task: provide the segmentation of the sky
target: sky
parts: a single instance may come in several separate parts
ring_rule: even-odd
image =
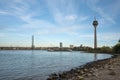
[[[36,47],[51,47],[58,46],[61,41],[65,47],[70,46],[68,45],[80,46],[80,45],[93,47],[94,39],[94,28],[92,24],[95,18],[95,16],[97,20],[99,24],[98,23],[97,30],[97,37],[98,47],[105,46],[113,46],[117,43],[120,38],[120,0],[0,0],[0,46],[9,47],[13,46],[18,47],[22,46],[26,47],[30,47],[31,45],[31,39],[33,34],[34,36],[35,42],[34,42]]]

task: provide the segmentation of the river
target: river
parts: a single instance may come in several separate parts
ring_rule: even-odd
[[[0,50],[0,80],[46,80],[46,79],[50,74],[55,72],[56,73],[69,70],[73,68],[77,67],[84,64],[88,62],[94,61],[96,59],[102,59],[110,57],[112,55],[106,54],[97,54],[96,57],[94,53],[86,53],[78,51],[66,52],[50,52],[43,50],[33,50],[35,51],[29,50]]]

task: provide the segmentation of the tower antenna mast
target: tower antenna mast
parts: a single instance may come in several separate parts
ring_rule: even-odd
[[[97,22],[96,17],[93,17],[96,19],[93,21],[94,31],[94,49],[97,49],[97,32],[98,20]]]

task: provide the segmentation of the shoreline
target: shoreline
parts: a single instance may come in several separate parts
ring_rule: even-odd
[[[111,79],[106,79],[106,77],[105,77],[107,74],[104,73],[108,70],[110,70],[107,72],[109,72],[108,76],[115,75],[115,71],[113,71],[112,66],[113,66],[117,67],[113,64],[115,63],[118,64],[116,63],[120,64],[119,62],[120,60],[120,55],[116,54],[114,55],[109,58],[95,61],[89,62],[74,69],[72,69],[69,71],[64,71],[61,73],[54,73],[50,75],[49,76],[47,80],[119,80],[117,79],[113,79],[109,78]],[[104,74],[106,75],[104,76],[103,74],[104,78],[103,76],[102,79],[99,79],[99,72],[103,73]],[[120,78],[118,77],[119,75],[119,73],[118,75],[117,77]],[[104,70],[103,71],[103,72],[100,71]],[[119,64],[118,66],[120,66]]]

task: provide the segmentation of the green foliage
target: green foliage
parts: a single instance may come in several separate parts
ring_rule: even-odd
[[[103,46],[102,48],[101,46],[101,52],[111,53],[112,52],[112,48],[111,48],[107,46]]]
[[[120,53],[120,44],[119,43],[117,44],[113,47],[113,51],[116,53]]]

